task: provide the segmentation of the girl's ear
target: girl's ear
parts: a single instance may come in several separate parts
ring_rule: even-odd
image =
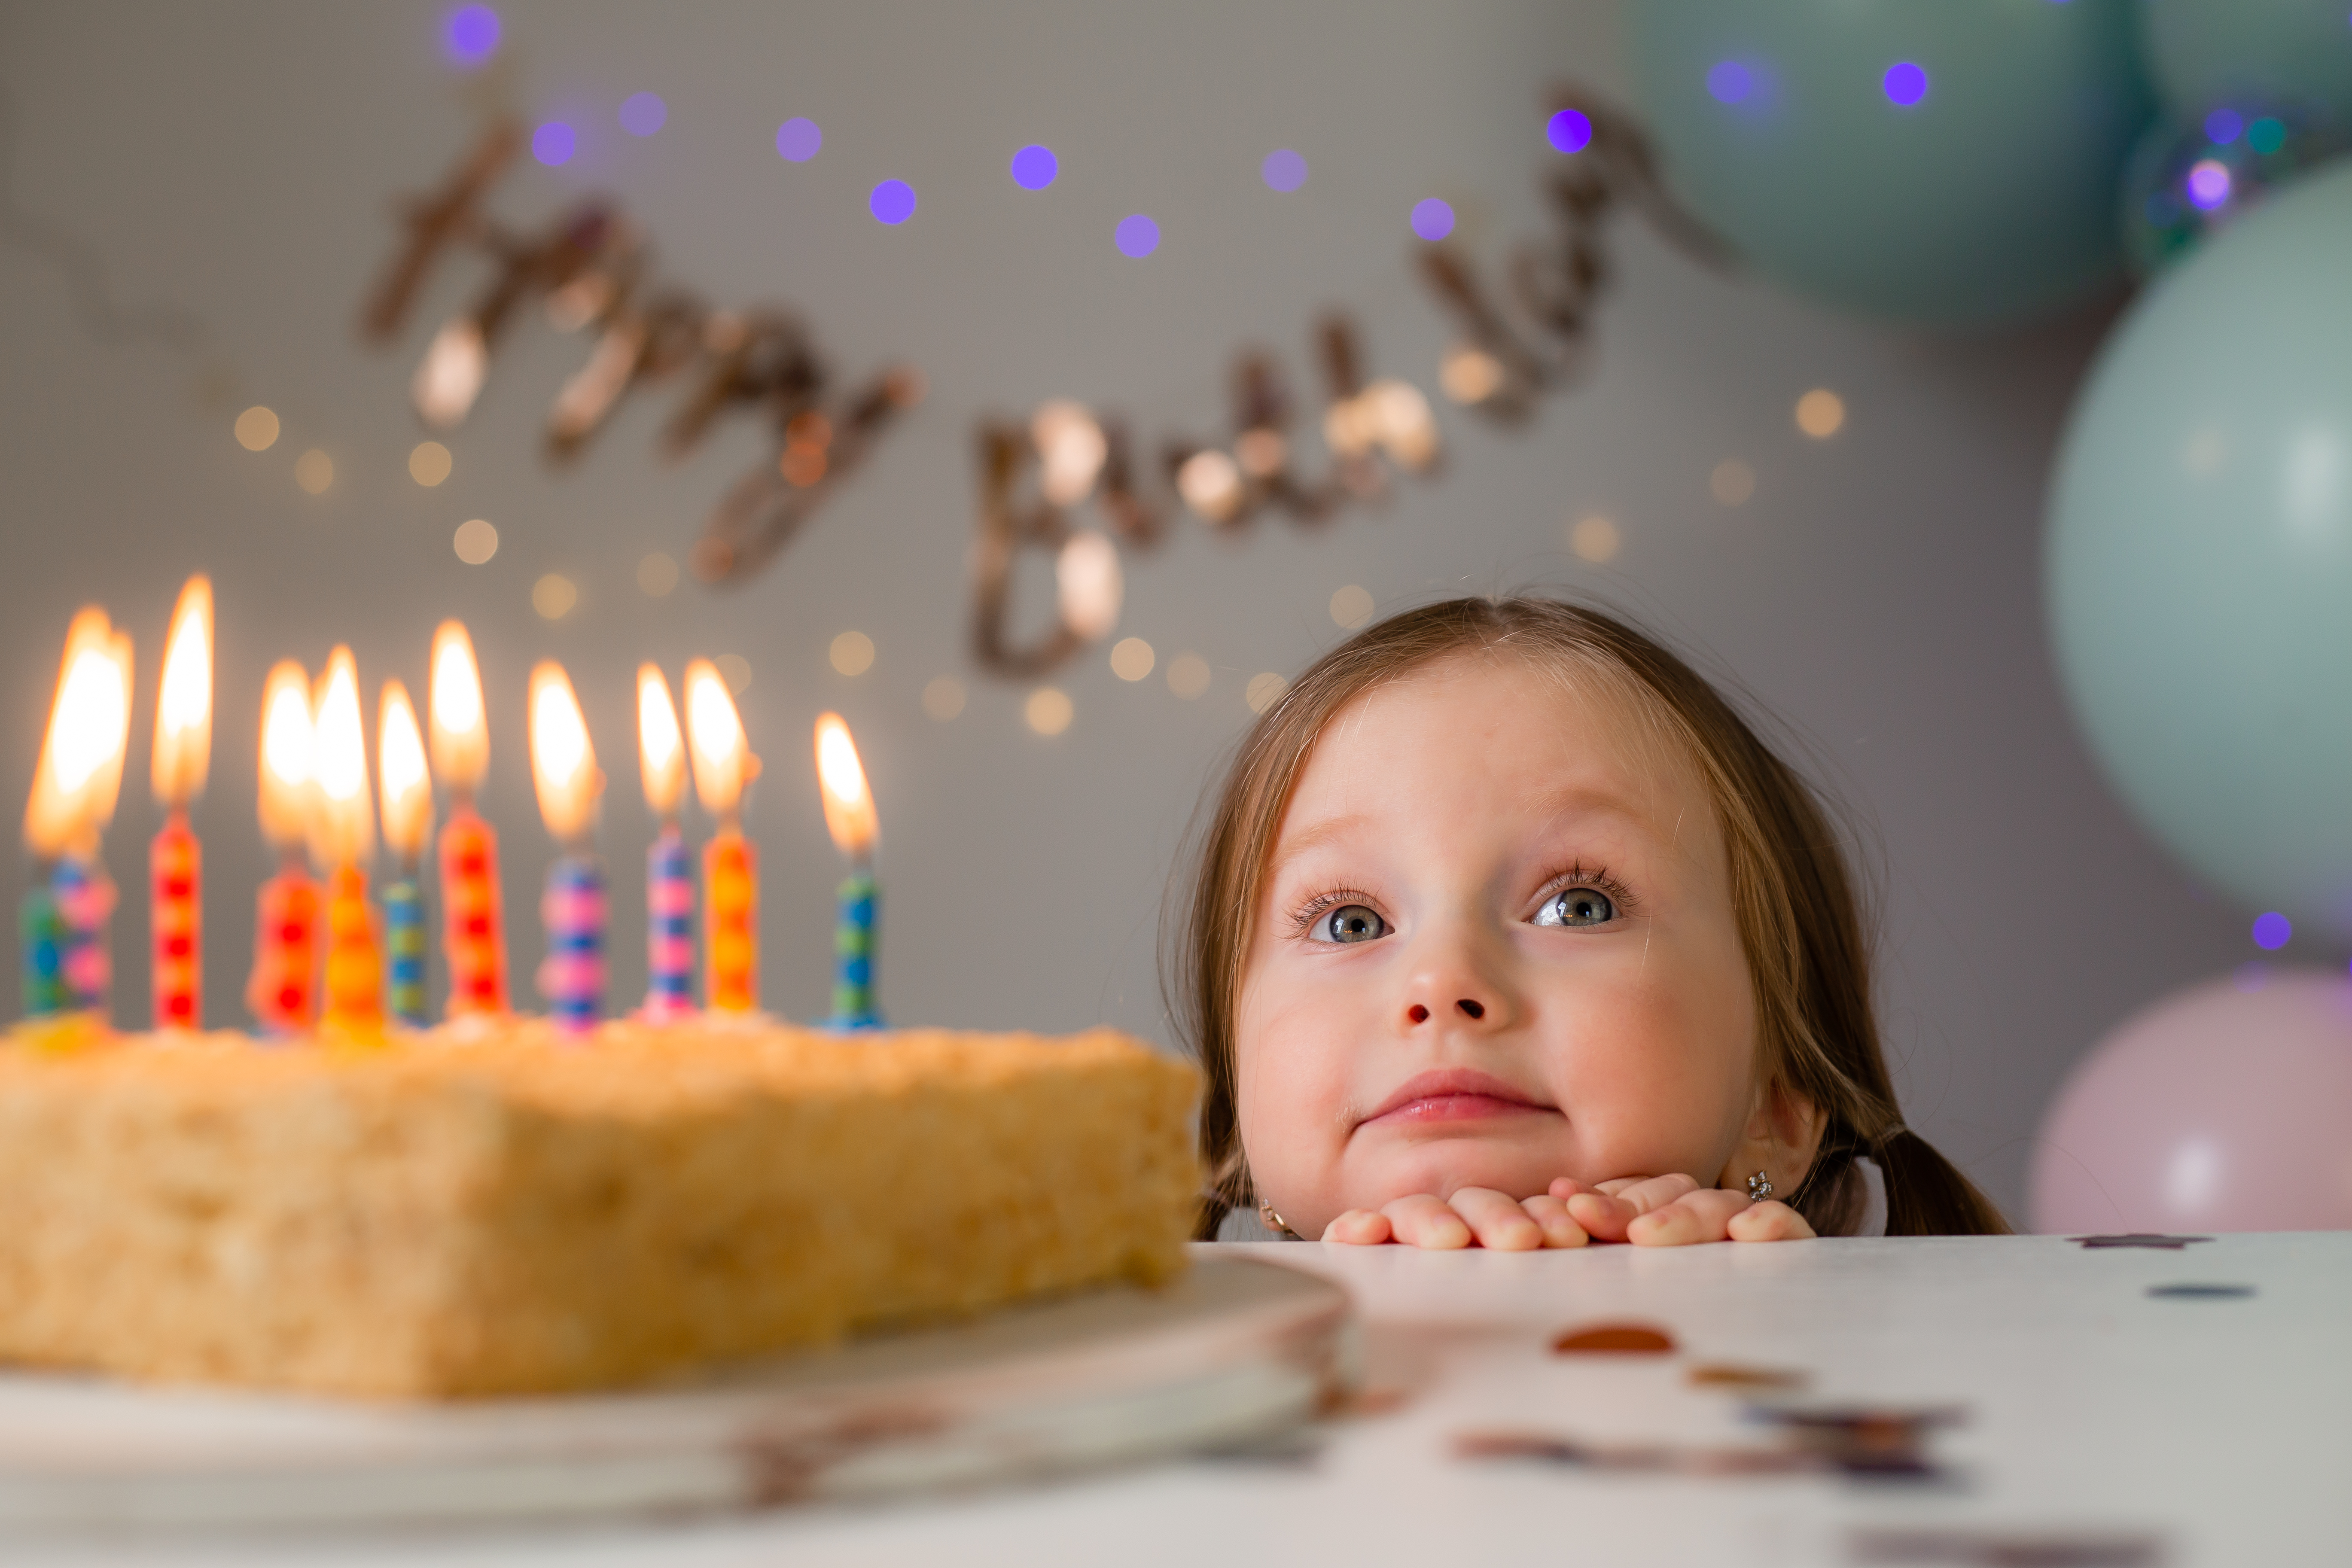
[[[1777,1079],[1759,1091],[1758,1102],[1717,1183],[1717,1186],[1736,1190],[1748,1188],[1751,1177],[1761,1173],[1773,1188],[1773,1194],[1784,1200],[1795,1193],[1815,1159],[1829,1119],[1811,1100]]]

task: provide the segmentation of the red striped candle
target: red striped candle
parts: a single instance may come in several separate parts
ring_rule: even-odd
[[[202,1021],[201,932],[201,849],[184,810],[173,809],[151,845],[153,1020],[156,1029],[198,1029]]]
[[[258,899],[255,964],[247,992],[247,1005],[259,1024],[269,1033],[286,1035],[308,1032],[315,1017],[320,889],[299,859],[289,859],[283,869],[261,887]]]
[[[509,1009],[496,831],[476,813],[469,800],[458,799],[438,841],[445,917],[445,951],[451,973],[447,1016],[503,1014]]]

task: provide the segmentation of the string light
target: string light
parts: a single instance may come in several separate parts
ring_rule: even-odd
[[[642,558],[635,570],[635,580],[640,589],[649,596],[656,598],[665,597],[676,588],[679,579],[679,571],[677,562],[662,552],[654,552]]]
[[[835,670],[843,675],[853,677],[863,674],[874,664],[877,649],[872,639],[861,631],[844,631],[832,639],[828,652],[829,661]]]
[[[550,573],[540,577],[533,585],[531,598],[533,608],[542,618],[551,621],[562,619],[577,605],[579,590],[573,582],[563,574]]]
[[[295,475],[298,485],[309,494],[320,495],[333,484],[334,466],[331,458],[321,450],[312,447],[301,454],[295,464]]]
[[[235,437],[247,450],[257,452],[265,450],[276,442],[280,432],[280,421],[275,412],[266,406],[255,405],[241,412],[235,424]]]
[[[499,545],[499,536],[496,528],[486,520],[475,519],[459,525],[453,535],[453,548],[459,560],[469,565],[483,565],[496,554]]]
[[[410,454],[407,466],[412,479],[419,485],[427,488],[436,487],[448,478],[453,468],[452,455],[446,447],[436,441],[426,441],[416,446]]]
[[[1838,432],[1846,418],[1846,409],[1843,401],[1836,393],[1824,388],[1815,388],[1808,391],[1798,399],[1794,412],[1795,422],[1802,433],[1815,439],[1826,439]]]
[[[1339,626],[1351,629],[1361,626],[1369,619],[1375,606],[1372,595],[1360,585],[1348,584],[1333,592],[1328,604],[1328,612],[1333,622]]]
[[[1166,679],[1171,690],[1178,698],[1187,700],[1196,700],[1206,692],[1212,680],[1212,670],[1206,661],[1195,653],[1187,652],[1178,656],[1171,664]]]
[[[921,704],[926,713],[936,721],[948,721],[959,716],[966,704],[967,695],[963,682],[953,676],[940,676],[927,683],[921,696]]]

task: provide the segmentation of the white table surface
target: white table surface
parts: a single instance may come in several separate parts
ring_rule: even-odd
[[[2165,1564],[2352,1563],[2352,1233],[2226,1237],[2180,1251],[2084,1250],[2057,1237],[1866,1240],[1509,1255],[1261,1245],[1248,1252],[1338,1277],[1356,1293],[1364,1321],[1369,1387],[1403,1395],[1391,1411],[1327,1423],[1293,1454],[1185,1460],[1058,1484],[884,1508],[804,1510],[592,1531],[221,1540],[7,1541],[0,1552],[11,1567],[45,1563],[569,1564],[1162,1563],[1216,1568],[1255,1563],[1849,1563],[1858,1530],[1962,1528],[1994,1541],[2060,1531],[2157,1535]],[[1937,1486],[1817,1477],[1625,1475],[1453,1457],[1454,1436],[1476,1428],[1537,1429],[1590,1441],[1670,1440],[1727,1446],[1769,1441],[1734,1395],[1687,1383],[1692,1364],[1727,1361],[1807,1371],[1810,1401],[1965,1405],[1969,1419],[1930,1444],[1958,1479]],[[1546,1347],[1563,1327],[1629,1317],[1668,1329],[1682,1346],[1674,1357],[1559,1357]],[[2251,1299],[2151,1299],[2147,1288],[2179,1281],[2252,1285]]]

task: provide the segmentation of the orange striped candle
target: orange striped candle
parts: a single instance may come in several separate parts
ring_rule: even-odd
[[[364,868],[374,849],[374,819],[354,657],[346,646],[333,649],[318,691],[314,711],[314,781],[312,849],[314,859],[333,868],[330,874],[321,1029],[346,1039],[372,1043],[384,1036],[382,954]]]
[[[706,847],[703,864],[707,931],[705,1005],[714,1011],[746,1013],[758,1009],[757,955],[757,882],[755,848],[736,827],[723,827]]]
[[[262,885],[257,896],[254,964],[246,989],[247,1005],[264,1032],[282,1036],[308,1032],[315,1018],[319,888],[310,876],[305,857],[310,824],[314,731],[307,673],[299,662],[283,659],[269,671],[265,684],[259,763],[258,817],[265,837],[281,855],[281,871]]]

